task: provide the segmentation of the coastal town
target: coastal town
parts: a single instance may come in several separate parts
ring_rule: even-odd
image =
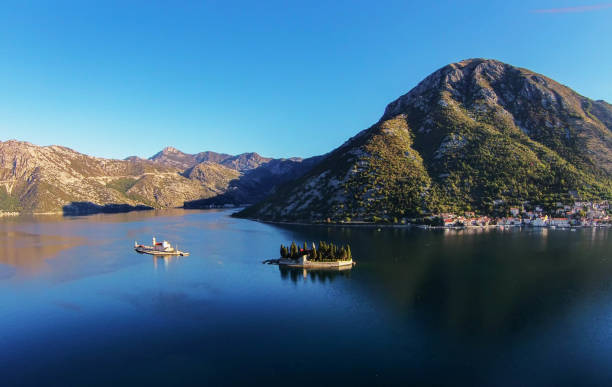
[[[472,227],[499,226],[509,227],[516,226],[548,227],[555,228],[586,227],[609,227],[612,223],[609,213],[610,209],[608,201],[597,202],[583,201],[577,201],[572,204],[555,203],[555,208],[546,210],[543,206],[537,205],[529,206],[525,205],[506,208],[504,216],[484,216],[478,215],[473,212],[466,212],[461,215],[450,213],[444,213],[430,217],[427,227],[440,227],[449,228]]]

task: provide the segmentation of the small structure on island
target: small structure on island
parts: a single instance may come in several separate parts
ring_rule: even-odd
[[[305,242],[303,248],[299,248],[293,241],[289,247],[281,245],[280,252],[280,258],[275,262],[281,265],[290,267],[307,268],[318,268],[322,269],[327,268],[333,269],[342,268],[351,268],[355,263],[352,258],[352,253],[349,245],[343,246],[337,246],[332,243],[320,242],[318,248],[314,242],[309,250]]]

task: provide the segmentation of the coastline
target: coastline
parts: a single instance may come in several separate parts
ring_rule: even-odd
[[[83,211],[72,211],[64,209],[55,211],[35,212],[6,212],[0,211],[0,217],[41,216],[51,215],[74,216],[84,216],[100,214],[113,214],[135,212],[141,212],[167,210],[174,210],[181,209],[190,211],[191,210],[197,211],[200,210],[229,210],[243,207],[221,207],[199,208],[191,208],[182,206],[176,207],[166,207],[158,208],[146,206],[133,206],[125,204],[108,204],[106,205],[95,205],[96,207],[89,207]]]
[[[254,218],[240,217],[236,218],[244,219],[261,223],[283,225],[313,226],[336,227],[365,228],[400,228],[404,229],[411,228],[416,228],[430,230],[453,230],[476,229],[508,229],[513,228],[548,229],[567,230],[572,229],[595,228],[611,228],[612,224],[589,225],[587,226],[583,225],[563,227],[552,225],[537,226],[529,225],[494,225],[476,226],[472,225],[462,226],[434,226],[410,223],[402,224],[394,224],[376,223],[362,222],[358,223],[354,222],[348,223],[319,223],[297,222],[293,222],[273,221]]]
[[[0,211],[0,217],[11,217],[18,216],[21,214],[18,212],[8,212]]]

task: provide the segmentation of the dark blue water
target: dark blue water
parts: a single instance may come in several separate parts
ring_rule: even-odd
[[[612,384],[612,242],[608,230],[540,230],[469,232],[291,226],[277,226],[230,218],[228,211],[186,212],[178,210],[68,218],[52,217],[5,219],[0,221],[0,385],[338,385],[600,385]],[[277,257],[281,242],[323,240],[350,244],[358,266],[345,272],[307,272],[260,264],[265,259]],[[162,259],[132,252],[133,240],[149,243],[151,236],[172,241],[191,253],[191,257]]]

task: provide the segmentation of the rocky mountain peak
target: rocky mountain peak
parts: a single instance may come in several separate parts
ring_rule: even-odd
[[[500,80],[507,71],[514,67],[496,60],[478,58],[476,59],[468,59],[447,65],[429,75],[414,88],[388,105],[383,116],[384,119],[400,114],[410,107],[415,107],[423,111],[429,110],[436,105],[435,99],[439,99],[445,91],[455,98],[460,98],[470,95],[476,95],[483,89],[487,88],[490,83]]]
[[[179,150],[171,146],[166,146],[162,151],[162,153],[184,153]]]
[[[495,60],[483,59],[470,59],[448,65],[438,70],[426,78],[413,89],[388,105],[381,121],[403,114],[414,119],[419,116],[418,132],[436,134],[440,126],[432,125],[436,117],[453,112],[453,120],[464,118],[473,121],[495,123],[511,131],[517,131],[545,144],[566,157],[576,161],[575,152],[578,143],[585,143],[587,137],[592,145],[597,141],[597,148],[603,149],[612,146],[610,127],[612,120],[610,105],[604,102],[594,101],[580,95],[569,88],[543,75]],[[612,157],[604,152],[594,152],[593,157],[586,155],[581,158],[593,167],[605,169],[608,173],[612,173]]]

